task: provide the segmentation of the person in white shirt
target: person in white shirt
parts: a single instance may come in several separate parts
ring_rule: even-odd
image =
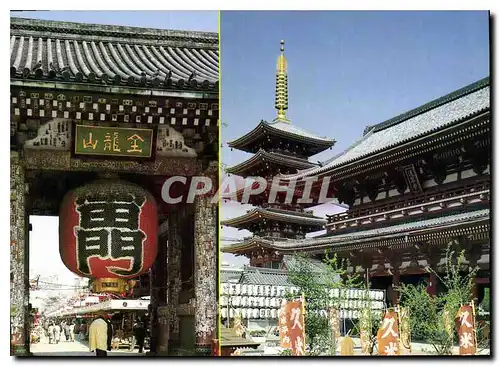
[[[98,316],[91,324],[89,328],[89,348],[91,352],[96,352],[96,356],[107,356],[108,342],[108,324],[105,319],[107,316],[107,314],[103,312],[98,312],[97,315]]]

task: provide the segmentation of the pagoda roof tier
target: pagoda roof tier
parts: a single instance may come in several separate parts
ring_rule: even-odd
[[[473,234],[477,232],[489,232],[490,209],[481,209],[424,220],[410,222],[379,228],[317,238],[275,240],[253,237],[240,242],[220,247],[222,252],[236,254],[259,246],[284,252],[320,250],[328,249],[339,250],[355,250],[370,247],[409,244],[442,237],[444,231],[452,235],[462,235]]]
[[[336,140],[321,137],[306,131],[296,126],[290,122],[286,122],[277,120],[270,123],[266,121],[262,121],[251,131],[239,138],[228,143],[229,147],[251,153],[255,153],[261,148],[260,143],[267,140],[268,136],[274,136],[283,140],[287,140],[291,142],[307,145],[307,152],[305,156],[311,156],[319,153],[333,146]]]
[[[228,173],[237,175],[245,178],[249,176],[258,176],[258,174],[251,174],[254,172],[260,167],[268,165],[271,166],[267,169],[271,172],[277,167],[290,168],[298,170],[314,167],[316,164],[312,163],[305,159],[289,155],[273,152],[267,152],[261,148],[258,152],[249,159],[237,165],[225,169]]]
[[[78,83],[98,85],[125,85],[142,89],[180,89],[190,91],[216,90],[218,86],[218,33],[171,30],[63,22],[15,18],[11,18],[10,62],[11,70],[11,77],[34,81]]]
[[[248,224],[264,220],[283,222],[292,224],[296,224],[321,228],[326,224],[326,220],[308,213],[291,211],[278,209],[265,208],[257,208],[250,210],[245,214],[238,217],[222,221],[221,220],[221,225],[223,225],[240,228],[245,228]]]
[[[364,167],[370,159],[380,159],[384,156],[407,154],[402,150],[407,145],[422,144],[428,142],[430,136],[489,111],[490,105],[490,78],[488,77],[396,117],[376,125],[367,127],[364,136],[346,150],[317,167],[304,170],[294,174],[279,176],[285,180],[301,179],[308,176],[331,175],[336,175],[342,171],[351,171],[358,170]]]

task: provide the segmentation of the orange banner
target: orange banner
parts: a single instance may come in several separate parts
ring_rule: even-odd
[[[280,343],[280,347],[284,349],[291,349],[291,345],[290,336],[289,338],[287,323],[288,325],[286,310],[286,304],[287,303],[283,304],[279,311],[279,325]]]
[[[458,324],[459,346],[459,355],[475,355],[476,351],[475,323],[474,318],[474,308],[470,305],[462,305],[459,310],[455,317],[455,319]]]
[[[379,355],[392,356],[399,355],[399,330],[397,316],[396,312],[392,310],[388,310],[385,315],[383,321],[382,325],[377,334],[378,347],[378,351]]]
[[[303,356],[305,353],[305,336],[304,321],[303,304],[301,300],[288,302],[280,309],[279,324],[280,337],[281,343],[281,347],[285,349],[291,349],[294,356]]]

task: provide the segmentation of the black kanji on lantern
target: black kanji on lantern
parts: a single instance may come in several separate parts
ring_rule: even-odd
[[[117,259],[131,259],[131,270],[117,269],[111,270],[118,275],[128,276],[140,273],[143,263],[143,242],[146,236],[144,232],[139,229],[139,216],[146,199],[145,195],[135,195],[119,192],[111,194],[102,194],[98,192],[76,199],[76,209],[80,217],[79,227],[75,230],[77,242],[78,270],[85,274],[90,275],[89,258],[93,257]]]
[[[83,274],[91,275],[88,259],[94,256],[103,258],[107,256],[109,250],[108,247],[108,238],[109,234],[107,230],[103,229],[99,230],[91,230],[77,229],[76,234],[77,238],[78,268]]]
[[[141,230],[133,231],[121,231],[117,229],[113,229],[111,232],[112,243],[111,252],[111,258],[130,258],[132,261],[132,267],[130,271],[122,270],[114,270],[113,272],[120,275],[127,275],[133,273],[138,273],[141,269],[142,265],[143,251],[142,243],[146,235]]]

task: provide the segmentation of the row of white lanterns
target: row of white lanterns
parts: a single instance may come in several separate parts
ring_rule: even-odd
[[[236,284],[222,283],[221,286],[221,295],[243,295],[254,296],[277,297],[283,297],[290,292],[294,295],[299,295],[299,288],[295,287],[283,286],[259,285]],[[367,294],[367,290],[353,289],[329,289],[329,296],[333,298],[362,299],[366,298],[368,294],[369,300],[384,300],[384,291],[380,290],[370,290]]]
[[[235,318],[239,314],[244,319],[277,319],[279,314],[278,309],[263,309],[249,308],[251,309],[241,308],[234,309],[220,308],[220,314],[223,319],[228,319],[228,313],[230,318]],[[355,319],[359,318],[361,312],[357,310],[340,310],[339,318],[346,318]],[[329,312],[325,310],[321,310],[320,313],[322,316],[327,317]]]
[[[280,308],[285,298],[254,297],[236,296],[227,297],[222,295],[219,299],[219,306],[225,306],[230,305],[234,307],[244,307],[275,308]],[[351,300],[341,300],[337,301],[331,300],[329,302],[329,306],[336,306],[347,309],[360,309],[365,308],[371,305],[371,309],[382,309],[384,303],[381,301]]]
[[[237,284],[221,283],[221,294],[238,295],[262,296],[281,297],[285,296],[286,294],[290,292],[293,294],[299,294],[299,288],[295,287],[287,286],[256,285],[244,284]]]

